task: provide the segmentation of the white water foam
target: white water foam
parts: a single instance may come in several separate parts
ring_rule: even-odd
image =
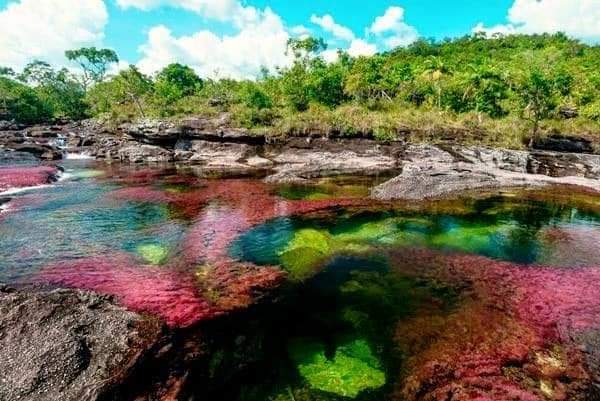
[[[85,160],[94,159],[94,157],[84,152],[85,153],[66,153],[65,155],[65,159],[68,160]]]

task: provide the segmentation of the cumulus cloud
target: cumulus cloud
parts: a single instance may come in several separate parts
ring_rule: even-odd
[[[473,32],[481,32],[491,35],[497,33],[505,34],[524,33],[528,34],[535,33],[549,33],[564,32],[569,35],[590,42],[600,42],[600,7],[597,0],[515,0],[507,15],[508,23],[490,27],[486,27],[481,22],[474,27]]]
[[[122,8],[136,8],[142,10],[147,11],[164,6],[179,8],[194,12],[204,17],[222,21],[233,21],[236,25],[241,26],[247,23],[255,22],[260,16],[260,12],[255,7],[249,6],[244,6],[237,0],[116,0],[118,5]]]
[[[355,57],[362,56],[369,56],[374,55],[377,51],[377,46],[366,41],[361,39],[356,39],[352,41],[350,46],[347,52],[351,56]]]
[[[10,4],[0,11],[0,65],[8,66],[19,70],[27,63],[35,59],[40,59],[54,64],[65,65],[64,51],[70,49],[92,45],[100,45],[104,35],[104,28],[108,20],[108,13],[103,0],[21,0]]]
[[[258,75],[262,67],[273,68],[289,65],[291,59],[285,54],[289,35],[280,17],[268,8],[259,12],[254,22],[247,22],[236,34],[219,36],[207,29],[194,34],[177,37],[165,26],[156,26],[149,31],[147,43],[140,48],[144,58],[137,64],[143,72],[150,74],[156,72],[172,62],[179,62],[191,65],[200,75],[214,77],[251,78]]]
[[[416,29],[412,26],[404,22],[404,8],[393,6],[388,8],[382,16],[377,17],[371,26],[368,31],[376,36],[378,40],[382,41],[385,47],[389,49],[401,46],[406,46],[416,41],[419,35]]]
[[[335,38],[348,41],[351,41],[355,39],[355,35],[350,29],[335,22],[332,16],[327,14],[321,17],[314,15],[311,16],[311,22],[321,27],[325,31],[331,33]]]
[[[290,31],[295,35],[302,38],[311,35],[312,31],[310,29],[303,25],[298,25],[293,27],[292,27]]]

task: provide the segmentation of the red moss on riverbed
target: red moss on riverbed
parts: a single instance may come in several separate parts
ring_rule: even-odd
[[[128,187],[111,192],[108,196],[111,200],[158,203],[169,205],[174,212],[193,219],[192,224],[178,252],[163,266],[159,268],[141,265],[133,257],[123,254],[60,262],[45,267],[37,278],[41,281],[63,286],[86,289],[116,296],[122,304],[134,311],[149,313],[160,317],[172,327],[186,327],[229,311],[245,307],[253,303],[264,291],[279,285],[285,276],[281,270],[244,264],[231,260],[227,254],[228,245],[241,233],[253,226],[278,216],[309,212],[335,206],[356,204],[357,201],[332,200],[328,201],[288,201],[273,195],[267,185],[247,180],[207,181],[204,186],[188,192],[162,191],[157,184]],[[131,180],[136,183],[144,183],[156,179],[161,176],[151,171],[140,171]]]
[[[0,192],[15,188],[20,188],[37,186],[51,183],[56,180],[58,169],[54,167],[13,167],[9,168],[0,168]]]
[[[201,320],[208,319],[219,315],[220,311],[214,308],[200,294],[193,276],[170,270],[138,265],[132,258],[124,254],[116,254],[106,256],[59,262],[46,267],[38,276],[38,280],[56,285],[89,290],[116,296],[120,303],[134,311],[151,314],[160,317],[169,325],[175,327],[187,327]]]
[[[590,384],[581,348],[572,339],[575,334],[600,327],[600,290],[597,286],[600,275],[600,268],[562,269],[539,266],[522,266],[471,255],[446,255],[426,250],[407,250],[393,253],[392,261],[395,269],[408,274],[424,274],[430,278],[466,289],[456,310],[448,315],[438,314],[423,316],[397,324],[396,340],[401,348],[411,356],[408,363],[410,373],[398,391],[398,395],[408,400],[438,400],[451,401],[474,400],[513,400],[528,401],[548,399],[561,400],[574,400]]]

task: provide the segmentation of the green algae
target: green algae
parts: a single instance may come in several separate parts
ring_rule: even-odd
[[[159,265],[163,264],[166,260],[168,256],[169,252],[168,248],[161,245],[155,244],[146,244],[137,246],[137,252],[144,260],[152,265]]]
[[[365,339],[357,339],[339,346],[331,358],[327,358],[324,344],[308,339],[298,339],[291,342],[289,346],[290,357],[295,363],[299,373],[311,388],[345,397],[355,398],[363,391],[383,387],[386,381],[385,374],[378,359],[374,356],[370,347]]]
[[[293,200],[320,200],[340,198],[364,198],[368,196],[370,191],[370,186],[369,182],[355,184],[351,184],[343,180],[329,179],[323,179],[315,183],[304,185],[282,185],[278,187],[276,193],[283,198]]]
[[[333,242],[331,236],[325,231],[313,229],[304,229],[297,232],[283,251],[279,254],[282,266],[290,273],[290,278],[297,280],[302,280],[312,275],[316,269],[324,259],[331,255],[333,247]]]

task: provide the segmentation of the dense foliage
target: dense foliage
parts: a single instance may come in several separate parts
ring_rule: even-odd
[[[171,64],[151,78],[132,67],[113,75],[106,74],[119,59],[114,52],[104,49],[86,48],[67,52],[65,57],[80,66],[81,74],[73,74],[65,69],[57,71],[42,61],[33,62],[18,74],[7,68],[0,68],[0,112],[6,117],[25,122],[43,121],[52,118],[80,118],[91,116],[121,121],[144,117],[165,117],[187,115],[208,115],[226,111],[231,112],[237,124],[250,128],[268,128],[272,134],[304,134],[316,132],[344,136],[362,134],[384,139],[409,131],[431,136],[448,131],[479,135],[490,141],[516,145],[539,132],[564,131],[597,135],[600,130],[600,47],[586,45],[562,35],[516,35],[489,39],[476,35],[440,42],[420,40],[407,47],[369,57],[353,58],[340,51],[336,62],[328,63],[321,57],[326,46],[322,40],[313,38],[289,40],[289,56],[295,61],[288,67],[265,72],[256,80],[210,79],[198,76],[189,66]]]

